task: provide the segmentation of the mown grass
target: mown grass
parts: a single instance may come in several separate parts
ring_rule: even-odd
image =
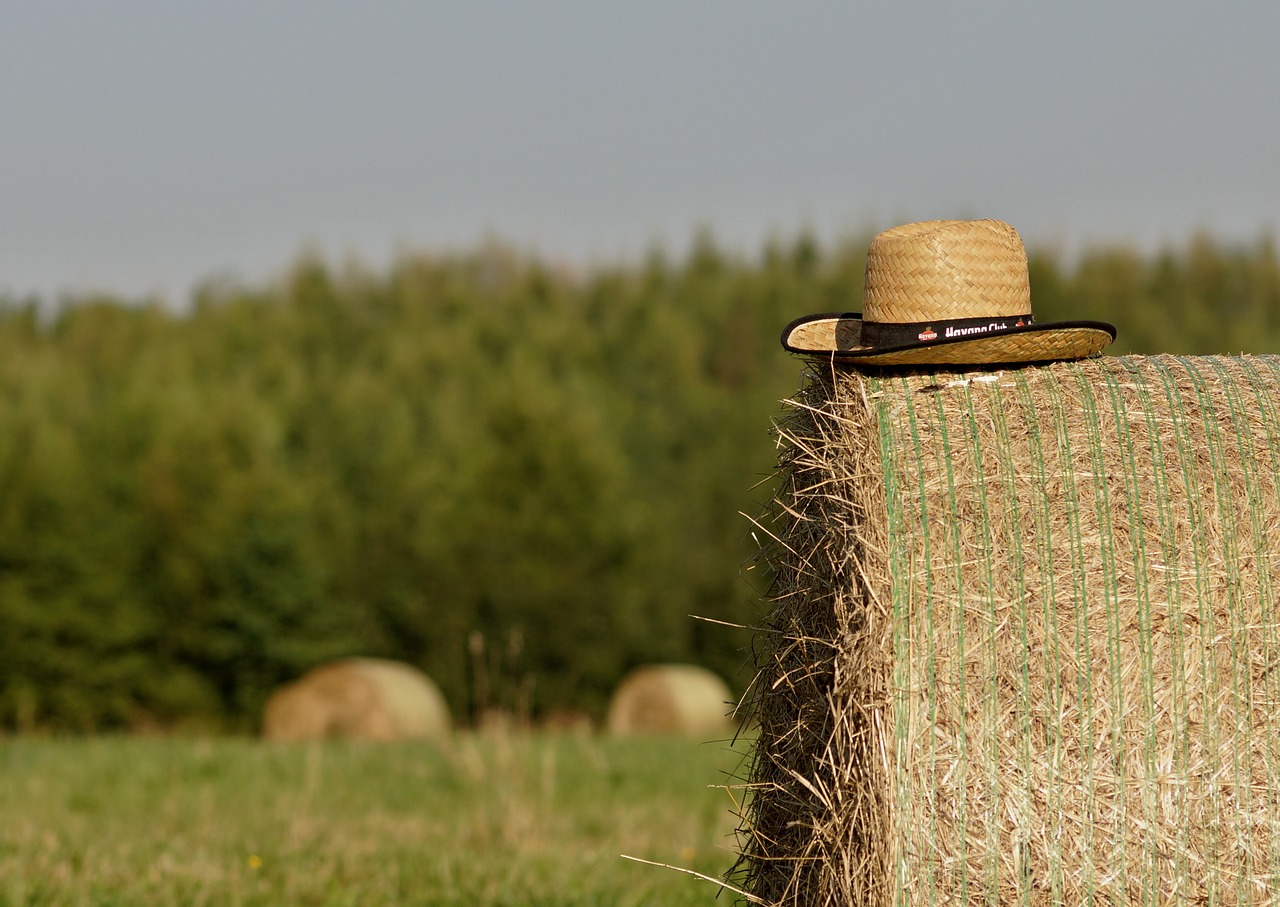
[[[741,772],[744,746],[673,739],[620,740],[578,735],[458,736],[446,743],[273,745],[246,739],[89,738],[85,739],[0,739],[0,904],[7,905],[585,905],[701,905],[733,903],[733,894],[692,876],[623,859],[622,853],[719,877],[734,862],[734,799],[721,786]]]

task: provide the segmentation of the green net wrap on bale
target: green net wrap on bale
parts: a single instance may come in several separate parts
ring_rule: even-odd
[[[782,423],[782,487],[774,503],[774,606],[759,637],[753,716],[759,724],[736,881],[763,902],[793,904],[1280,904],[1280,632],[1276,612],[1280,571],[1280,357],[1102,358],[1003,371],[870,375],[813,368]]]

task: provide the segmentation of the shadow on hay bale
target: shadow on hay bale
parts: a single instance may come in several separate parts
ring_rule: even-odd
[[[730,714],[734,704],[733,696],[725,682],[712,672],[699,666],[679,664],[660,664],[639,667],[623,678],[610,701],[605,727],[609,733],[620,736],[655,734],[710,735],[732,732],[735,724]]]
[[[737,879],[761,902],[773,904],[1280,904],[1280,369],[1280,357],[1156,357],[1109,358],[1008,370],[883,374],[813,368],[780,431],[784,440],[772,611],[760,641],[752,708],[759,724]]]
[[[304,741],[338,738],[384,741],[445,736],[451,729],[449,707],[435,684],[423,672],[403,663],[373,659],[346,659],[319,667],[273,693],[265,706],[262,733],[265,739],[277,741]]]

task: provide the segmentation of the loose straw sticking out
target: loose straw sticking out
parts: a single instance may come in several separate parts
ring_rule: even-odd
[[[754,716],[760,727],[737,875],[744,889],[770,903],[815,904],[1277,903],[1280,892],[1280,644],[1275,615],[1280,576],[1280,360],[1272,357],[1209,358],[1133,357],[1007,370],[994,381],[933,374],[870,377],[853,372],[814,372],[783,426],[782,484],[773,515],[779,539],[774,608],[760,643]]]
[[[699,879],[713,883],[722,888],[737,894],[751,903],[765,903],[758,898],[724,881],[691,869],[645,859],[621,853],[621,858],[634,862],[687,874]]]

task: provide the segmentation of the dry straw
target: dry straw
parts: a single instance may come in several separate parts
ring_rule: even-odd
[[[787,904],[1277,904],[1280,900],[1280,632],[1275,613],[1280,569],[1280,357],[1178,358],[1164,356],[1099,359],[1004,371],[870,375],[814,367],[783,426],[782,489],[776,499],[775,602],[760,643],[753,709],[760,731],[751,774],[737,882],[764,902]]]
[[[873,239],[867,253],[862,313],[827,313],[802,316],[784,327],[781,340],[784,349],[805,354],[819,353],[862,364],[897,365],[1038,362],[1083,358],[1101,352],[1115,337],[1114,325],[1091,321],[1036,323],[1032,313],[1027,257],[1020,237],[1012,225],[996,220],[936,220],[903,225],[882,232]]]
[[[868,250],[863,302],[865,319],[884,322],[922,322],[939,319],[990,316],[1014,316],[1031,312],[1027,257],[1020,237],[1010,225],[991,220],[967,221],[928,221],[898,226],[876,235]]]
[[[679,734],[705,736],[732,733],[730,714],[735,701],[727,685],[719,676],[701,666],[682,664],[656,664],[638,667],[622,679],[610,702],[606,722],[607,730],[614,735]]]
[[[385,741],[444,736],[450,732],[451,718],[447,703],[435,683],[418,669],[400,662],[367,658],[350,658],[322,665],[275,691],[265,704],[262,733],[267,740],[300,741],[341,738]]]

